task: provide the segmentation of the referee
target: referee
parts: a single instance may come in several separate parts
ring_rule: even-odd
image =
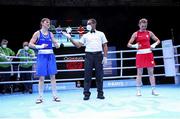
[[[69,34],[63,33],[67,38],[69,38],[72,43],[78,48],[82,47],[80,46],[85,46],[85,54],[86,52],[85,59],[85,63],[84,86],[84,90],[83,92],[84,96],[83,100],[89,100],[91,93],[90,91],[93,68],[95,68],[96,83],[97,89],[98,95],[97,93],[97,98],[100,99],[105,99],[103,89],[103,64],[106,64],[107,62],[107,55],[108,49],[107,42],[108,42],[104,33],[100,31],[96,30],[96,24],[97,24],[96,20],[92,18],[87,21],[87,25],[86,29],[89,31],[81,37],[79,41],[77,41],[73,40]],[[102,53],[103,51],[104,53],[104,54]]]

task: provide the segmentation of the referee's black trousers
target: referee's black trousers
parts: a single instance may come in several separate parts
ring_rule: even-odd
[[[85,71],[84,78],[85,76],[84,83],[84,92],[83,92],[85,96],[90,96],[90,94],[91,94],[89,90],[90,90],[92,77],[93,72],[93,68],[95,68],[95,71],[96,83],[98,95],[101,95],[99,96],[103,95],[103,66],[102,61],[103,57],[102,52],[86,52],[85,59]]]

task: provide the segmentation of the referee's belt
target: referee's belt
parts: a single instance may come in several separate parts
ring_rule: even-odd
[[[137,54],[144,54],[151,53],[152,52],[150,48],[145,48],[147,49],[138,49]]]
[[[53,54],[53,50],[51,49],[40,49],[42,50],[38,50],[38,54]]]
[[[84,53],[91,54],[101,54],[102,52],[103,51],[98,51],[96,52],[86,52]]]

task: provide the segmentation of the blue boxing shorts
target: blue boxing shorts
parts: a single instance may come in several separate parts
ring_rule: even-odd
[[[37,58],[37,62],[36,71],[37,76],[41,76],[54,75],[57,73],[57,68],[55,56],[54,54],[38,54]]]

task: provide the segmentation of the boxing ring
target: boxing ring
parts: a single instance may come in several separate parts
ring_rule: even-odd
[[[174,84],[168,84],[164,85],[160,84],[157,85],[157,89],[160,94],[161,95],[156,97],[151,95],[151,90],[149,85],[144,85],[142,89],[142,97],[136,97],[135,94],[136,88],[135,90],[136,67],[131,64],[135,64],[135,54],[136,50],[131,50],[111,51],[107,54],[116,54],[117,58],[108,57],[108,64],[104,67],[104,71],[108,72],[113,70],[117,70],[117,75],[109,76],[104,76],[104,89],[106,100],[100,100],[96,99],[96,88],[91,89],[92,94],[89,101],[84,101],[82,91],[83,93],[83,88],[79,88],[75,86],[72,88],[59,88],[58,93],[62,101],[60,103],[54,102],[52,100],[51,92],[45,90],[44,98],[45,102],[39,105],[35,104],[35,100],[38,96],[37,92],[33,92],[33,94],[23,94],[18,92],[10,94],[0,94],[0,114],[0,119],[8,118],[19,119],[35,119],[33,118],[47,119],[51,118],[56,119],[62,118],[63,119],[92,119],[103,118],[107,119],[134,118],[142,119],[149,118],[168,118],[175,119],[180,117],[180,104],[179,102],[180,98],[179,94],[180,88],[179,82],[180,78],[179,64],[178,60],[180,56],[179,49],[180,49],[180,45],[176,45],[178,46],[173,46],[174,50],[175,67]],[[154,73],[156,77],[167,77],[165,72],[162,52],[162,48],[157,48],[153,50],[153,51],[156,64]],[[70,62],[84,62],[84,59],[76,60],[67,60],[67,57],[75,57],[79,56],[82,57],[86,54],[82,53],[83,54],[76,54],[56,55],[57,60],[57,64],[65,63]],[[80,78],[75,77],[71,78],[57,78],[57,84],[62,84],[68,82],[84,81],[83,77]],[[35,84],[36,88],[38,80],[34,80],[24,81],[16,80],[18,81],[10,81],[0,82],[0,84],[12,84],[30,82]],[[58,69],[58,73],[69,72],[83,72],[85,69],[62,69]],[[9,73],[19,75],[19,73],[35,73],[35,70],[29,71],[15,71],[11,70],[13,71],[0,72],[0,74],[5,73]],[[113,61],[117,62],[117,67],[110,67]],[[2,62],[5,63],[18,64],[27,62]],[[50,80],[49,79],[45,80],[45,81],[48,86]],[[142,75],[145,78],[149,76],[146,73]],[[58,58],[64,58],[64,60],[58,60]],[[35,64],[35,61],[30,62]],[[18,57],[11,57],[14,58],[20,58]]]

